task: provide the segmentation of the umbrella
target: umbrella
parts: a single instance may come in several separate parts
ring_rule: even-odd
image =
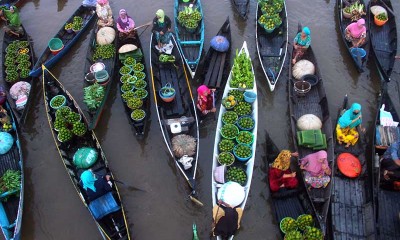
[[[223,36],[215,36],[211,39],[210,43],[211,47],[217,51],[222,52],[226,52],[229,48],[230,44],[228,40]]]

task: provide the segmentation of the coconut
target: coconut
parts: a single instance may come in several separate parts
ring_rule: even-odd
[[[322,125],[322,123],[320,119],[316,116],[312,114],[306,114],[302,116],[297,120],[297,126],[300,130],[304,131],[305,130],[317,130],[321,129]]]

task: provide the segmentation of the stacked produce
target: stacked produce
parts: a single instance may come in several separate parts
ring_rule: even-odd
[[[303,214],[294,219],[290,217],[286,217],[281,220],[280,227],[281,231],[285,234],[284,240],[323,240],[324,238],[323,234],[321,230],[313,226],[314,224],[314,220],[312,216],[308,214]]]
[[[28,78],[29,76],[30,68],[32,64],[29,54],[29,47],[28,49],[29,43],[26,41],[22,41],[16,40],[13,41],[7,46],[4,61],[6,76],[5,81],[10,82],[15,82],[22,78]]]
[[[7,170],[0,178],[0,194],[2,194],[6,192],[12,192],[16,191],[15,194],[19,195],[19,191],[21,186],[21,171],[17,170]],[[9,196],[8,196],[1,198],[1,201],[5,202],[7,201]]]
[[[81,122],[81,116],[80,114],[73,111],[67,106],[63,106],[58,109],[57,110],[55,114],[55,118],[53,126],[56,131],[58,131],[58,133],[57,137],[60,142],[65,142],[71,140],[74,135],[79,136],[83,136],[87,131],[87,127],[85,123]]]
[[[84,99],[83,101],[86,105],[88,107],[89,111],[94,111],[98,109],[98,108],[101,104],[104,98],[105,92],[105,87],[95,83],[95,84],[88,86],[84,88]]]
[[[200,11],[196,8],[185,6],[183,10],[178,13],[177,21],[184,27],[191,29],[196,29],[198,26],[202,18],[202,15]]]
[[[243,52],[239,54],[237,49],[236,51],[236,55],[234,59],[234,63],[232,69],[232,78],[230,79],[230,83],[229,83],[231,88],[235,88],[252,89],[254,85],[254,75],[252,71],[252,67],[251,60],[246,54],[247,53]]]
[[[72,29],[75,31],[78,31],[82,29],[83,25],[83,18],[79,16],[75,16],[73,19],[72,25]]]
[[[100,59],[108,59],[113,57],[116,51],[115,46],[114,44],[108,44],[102,45],[96,44],[96,46],[92,59],[94,61],[96,61]]]
[[[281,10],[282,12],[283,6],[283,0],[259,0],[259,4],[262,12],[263,14],[258,18],[258,22],[262,27],[266,29],[267,32],[271,32],[282,24],[282,19],[280,15]]]

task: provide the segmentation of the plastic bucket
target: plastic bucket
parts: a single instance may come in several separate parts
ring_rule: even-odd
[[[315,86],[319,81],[318,77],[315,75],[311,74],[307,74],[303,76],[302,76],[301,80],[309,82],[311,85],[311,87]]]
[[[109,75],[107,71],[105,70],[101,70],[96,72],[95,73],[95,77],[96,81],[100,84],[105,83],[108,81],[109,77]]]
[[[48,42],[48,46],[51,51],[53,55],[55,55],[59,52],[64,48],[64,45],[61,39],[57,38],[53,38]]]
[[[86,82],[92,84],[96,81],[95,76],[96,75],[92,72],[90,72],[86,74],[85,77]]]
[[[364,58],[366,55],[366,51],[362,48],[352,48],[351,51],[352,56],[355,58],[359,57],[358,56],[359,54],[361,58]]]
[[[256,99],[257,95],[256,93],[250,91],[246,91],[244,94],[244,100],[249,103],[253,103]]]
[[[233,152],[233,153],[236,158],[237,159],[242,162],[245,162],[249,160],[252,156],[253,155],[251,146],[241,143],[239,144],[238,144],[234,147]],[[244,146],[250,148],[251,152],[251,154],[247,157],[243,158],[238,156],[237,153],[237,148],[240,146]]]
[[[311,84],[309,82],[305,81],[296,81],[294,84],[294,90],[297,94],[299,96],[303,96],[311,90]]]

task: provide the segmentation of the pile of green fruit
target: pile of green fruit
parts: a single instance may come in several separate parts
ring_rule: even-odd
[[[146,74],[145,73],[141,71],[136,71],[138,72],[134,72],[134,77],[135,75],[138,80],[143,80],[145,78]]]
[[[16,62],[20,63],[26,61],[28,61],[30,64],[29,59],[30,59],[29,55],[25,54],[18,54],[16,58]]]
[[[237,123],[239,127],[240,128],[244,130],[250,130],[254,128],[255,122],[252,117],[248,116],[244,116],[240,118],[239,119]]]
[[[72,136],[74,135],[79,136],[83,136],[87,131],[87,127],[85,123],[81,122],[81,116],[79,113],[72,111],[68,106],[65,106],[58,108],[55,114],[55,120],[53,124],[54,129],[58,131],[58,133],[57,137],[60,142],[65,142],[71,140]]]
[[[29,48],[27,48],[30,44],[26,41],[21,41],[17,40],[12,42],[7,46],[4,64],[6,67],[6,76],[5,80],[8,82],[14,82],[18,81],[20,77],[25,78],[29,77],[30,68],[31,64],[29,53]],[[16,63],[18,63],[18,68],[16,64]]]
[[[377,19],[381,21],[386,21],[388,18],[387,14],[383,12],[384,13],[381,13],[377,15],[376,16]]]
[[[99,59],[108,59],[113,57],[116,51],[114,44],[107,44],[103,45],[96,45],[96,48],[94,53],[92,59],[94,62],[98,60]]]
[[[201,12],[196,8],[194,9],[191,7],[189,7],[185,6],[184,9],[179,12],[178,15],[177,19],[181,26],[189,28],[197,28],[198,25],[202,18]]]
[[[9,169],[1,176],[0,181],[0,194],[7,192],[12,192],[20,190],[21,184],[21,171],[17,170],[11,170]],[[1,201],[7,201],[8,198],[6,197],[1,199],[3,200]],[[18,191],[17,194],[19,193]]]
[[[145,116],[145,111],[141,109],[135,109],[131,114],[132,119],[138,121],[138,120],[142,120]]]
[[[218,147],[221,152],[228,152],[232,151],[235,146],[235,144],[233,140],[227,139],[223,139],[219,142]]]
[[[283,233],[287,233],[289,232],[297,229],[297,224],[296,220],[291,217],[286,217],[282,219],[280,223],[280,228]]]
[[[57,137],[60,142],[65,142],[71,140],[73,136],[73,134],[70,130],[66,128],[62,128],[62,130],[61,128],[57,136]]]
[[[228,152],[221,152],[218,156],[218,161],[221,165],[225,165],[230,166],[228,165],[234,164],[232,163],[236,160],[235,159],[232,153]]]
[[[232,77],[230,80],[230,87],[234,88],[238,88],[240,87],[246,89],[252,89],[254,85],[254,75],[252,71],[252,67],[251,60],[246,54],[247,53],[243,52],[239,54],[238,50],[236,50],[236,55],[234,59],[234,63],[232,69]]]
[[[124,102],[125,100],[125,103],[128,99],[136,97],[135,96],[135,95],[133,91],[129,91],[127,92],[126,92],[121,95]]]
[[[231,89],[230,91],[229,89],[228,96],[233,96],[236,101],[240,101],[239,102],[244,100],[244,91],[242,91],[238,89]]]
[[[7,132],[11,130],[12,128],[12,124],[8,122],[4,122],[6,123],[3,123],[2,127],[2,131]]]
[[[124,74],[126,75],[122,75],[120,78],[121,83],[123,83],[123,84],[128,82],[128,79],[132,77],[132,75],[128,74]]]
[[[73,19],[72,25],[72,29],[75,31],[77,31],[81,29],[82,29],[83,25],[83,18],[79,16],[75,16]]]
[[[234,110],[239,116],[248,115],[252,113],[252,105],[250,103],[243,101],[241,102],[239,102],[234,108]]]
[[[142,107],[143,103],[142,99],[135,97],[131,97],[133,98],[129,98],[126,100],[127,106],[131,109],[137,109],[141,107]]]
[[[55,114],[57,119],[65,119],[71,111],[70,107],[66,106],[61,106],[63,107],[58,108]]]
[[[62,95],[58,95],[54,97],[53,97],[50,102],[50,106],[55,109],[56,109],[64,105],[66,101],[65,97]]]
[[[237,157],[245,159],[248,159],[252,154],[252,148],[249,146],[245,144],[237,144],[233,150],[233,151]]]
[[[285,235],[284,239],[287,240],[302,240],[304,239],[303,235],[300,231],[294,230],[290,230],[292,231],[288,231]]]
[[[248,145],[252,144],[253,142],[254,137],[252,133],[248,131],[240,131],[237,137],[236,138],[236,139],[239,144],[242,143]]]
[[[72,129],[72,133],[78,136],[82,136],[86,133],[87,129],[85,124],[82,122],[74,122],[73,125]]]
[[[134,87],[137,89],[142,89],[146,87],[147,86],[147,82],[143,80],[137,80],[136,82],[135,80]]]
[[[72,124],[76,122],[81,120],[81,115],[78,113],[71,111],[70,111],[66,117],[65,120],[66,122]]]
[[[304,239],[311,240],[323,240],[324,238],[322,231],[320,229],[313,227],[307,227],[305,231],[304,232]]]
[[[124,60],[123,64],[124,62],[124,65],[128,66],[132,66],[136,64],[136,60],[132,57],[128,57]]]
[[[225,124],[221,129],[221,134],[223,138],[230,139],[235,139],[239,132],[238,127],[233,124]]]
[[[138,98],[143,99],[147,97],[148,93],[146,89],[138,89],[134,91],[135,96]]]
[[[123,75],[130,74],[132,70],[129,66],[122,66],[119,71],[120,74]]]
[[[7,70],[6,73],[6,79],[4,79],[8,82],[15,82],[19,79],[19,75],[17,71],[15,70]]]
[[[143,71],[144,69],[144,65],[141,63],[137,63],[133,66],[133,70],[136,72],[139,71]]]
[[[175,56],[173,55],[164,54],[160,54],[159,59],[160,62],[165,63],[169,62],[171,63],[175,62]]]
[[[303,214],[299,216],[298,216],[297,220],[297,224],[300,230],[306,230],[307,227],[309,227],[313,226],[314,223],[313,218],[310,214]]]
[[[229,167],[226,173],[226,177],[225,175],[227,181],[233,181],[238,183],[243,186],[246,184],[247,180],[247,176],[245,171],[241,168],[233,166],[234,167]]]
[[[133,86],[127,82],[127,83],[122,84],[121,89],[121,90],[123,93],[128,92],[133,90]]]
[[[238,118],[238,116],[236,112],[232,111],[226,111],[226,112],[222,114],[222,122],[226,124],[235,124]]]

